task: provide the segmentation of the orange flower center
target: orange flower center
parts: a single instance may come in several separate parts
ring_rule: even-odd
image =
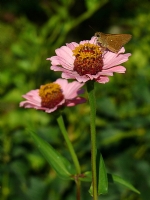
[[[100,46],[94,44],[88,43],[84,43],[86,44],[81,44],[73,50],[73,55],[76,57],[74,63],[74,69],[79,75],[83,75],[88,74],[95,75],[102,70],[103,64],[102,53],[100,49]]]
[[[39,92],[39,97],[40,95],[42,102],[41,100],[41,105],[42,107],[51,108],[49,109],[53,108],[60,103],[63,99],[64,98],[60,85],[56,83],[48,83],[50,84],[43,85],[40,87]]]

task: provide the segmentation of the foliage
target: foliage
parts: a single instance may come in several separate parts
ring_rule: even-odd
[[[140,3],[138,0],[126,1],[118,1],[120,0],[108,1],[89,0],[81,1],[67,0],[49,1],[36,0],[28,1],[8,1],[1,0],[0,28],[1,32],[0,37],[1,50],[0,57],[0,82],[1,86],[0,93],[0,112],[1,116],[0,121],[0,182],[1,190],[0,194],[2,200],[24,200],[28,199],[47,200],[52,199],[59,200],[63,199],[70,200],[74,199],[75,194],[74,185],[70,181],[66,181],[59,179],[35,146],[32,137],[26,133],[26,128],[31,129],[48,142],[65,157],[70,161],[70,156],[64,142],[53,116],[39,111],[28,109],[23,109],[18,107],[22,95],[32,89],[36,89],[42,84],[52,81],[59,77],[59,73],[54,73],[49,70],[50,65],[46,58],[54,55],[55,49],[68,42],[88,39],[94,34],[89,25],[93,27],[96,31],[129,33],[133,35],[132,41],[126,45],[126,51],[133,53],[126,65],[127,71],[125,75],[114,75],[109,83],[97,87],[97,116],[96,123],[97,129],[98,145],[105,161],[106,167],[109,172],[123,177],[134,185],[141,192],[141,196],[123,187],[110,184],[108,188],[109,194],[102,196],[101,200],[147,200],[150,195],[149,189],[150,185],[149,176],[150,168],[149,164],[150,160],[149,152],[150,144],[150,131],[149,127],[150,117],[150,93],[149,89],[150,77],[149,55],[150,31],[149,0],[144,0]],[[89,111],[87,106],[83,105],[76,106],[78,107],[68,109],[65,113],[65,122],[67,126],[70,138],[73,144],[81,162],[83,171],[90,171],[90,154],[89,133]],[[90,187],[89,182],[83,185],[83,191]],[[89,193],[83,193],[83,199],[89,199]]]

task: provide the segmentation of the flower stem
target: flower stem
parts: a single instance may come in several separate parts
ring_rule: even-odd
[[[89,81],[86,83],[88,95],[91,112],[90,119],[91,136],[91,160],[92,172],[92,176],[93,192],[93,198],[94,200],[98,200],[97,189],[97,179],[96,162],[96,155],[97,151],[96,144],[96,131],[95,127],[96,111],[96,103],[94,89],[94,81]]]
[[[75,181],[77,189],[76,199],[79,200],[80,200],[81,192],[81,182],[78,178],[76,179],[75,180]]]
[[[65,127],[62,115],[60,114],[57,119],[57,121],[59,125],[61,131],[63,135],[69,150],[72,157],[72,159],[74,163],[76,170],[77,174],[81,174],[81,171],[79,162],[76,154],[72,145],[72,144],[69,139],[68,134]]]
[[[77,174],[81,175],[79,174],[81,174],[81,170],[79,162],[76,154],[72,145],[72,144],[69,139],[68,134],[65,127],[62,115],[61,114],[57,117],[57,121],[58,123],[60,128],[65,140],[69,150],[72,157],[72,159],[74,163],[76,170]],[[77,200],[80,200],[81,192],[80,193],[81,189],[81,184],[79,179],[77,179],[79,178],[75,179],[75,181],[77,188],[77,197],[76,195]]]

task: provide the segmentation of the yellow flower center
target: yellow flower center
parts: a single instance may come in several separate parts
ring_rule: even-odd
[[[83,75],[88,74],[95,75],[102,70],[103,64],[102,53],[100,47],[100,46],[94,44],[88,43],[84,43],[86,44],[81,44],[73,50],[73,55],[76,57],[74,63],[74,69],[79,75]]]
[[[40,87],[39,92],[39,97],[40,95],[42,102],[41,100],[41,105],[42,107],[51,108],[49,109],[53,108],[60,103],[63,99],[64,98],[60,85],[56,83],[48,83],[50,84],[43,85]]]

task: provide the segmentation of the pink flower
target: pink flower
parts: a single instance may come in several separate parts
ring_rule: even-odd
[[[126,68],[121,65],[122,63],[126,62],[131,54],[129,53],[124,54],[125,50],[123,46],[118,53],[114,53],[110,51],[104,51],[96,41],[96,37],[92,37],[91,40],[81,41],[79,44],[75,42],[72,42],[61,47],[57,49],[56,50],[56,56],[51,56],[53,57],[46,59],[51,61],[52,65],[51,70],[57,71],[61,71],[62,73],[62,78],[69,79],[75,79],[79,82],[84,82],[84,83],[89,80],[94,80],[100,83],[105,83],[109,81],[108,75],[109,76],[113,76],[114,71],[115,72],[120,73],[125,73],[126,69]]]
[[[54,111],[63,106],[75,106],[78,104],[80,104],[86,102],[86,99],[78,96],[78,95],[83,93],[85,91],[84,90],[80,88],[84,85],[76,81],[74,81],[70,83],[68,83],[68,81],[64,79],[57,79],[55,82],[44,85],[41,86],[40,89],[32,90],[25,94],[26,95],[21,96],[27,100],[21,102],[20,105],[20,107],[31,108],[40,109],[38,110],[43,110],[48,113],[50,113]]]

